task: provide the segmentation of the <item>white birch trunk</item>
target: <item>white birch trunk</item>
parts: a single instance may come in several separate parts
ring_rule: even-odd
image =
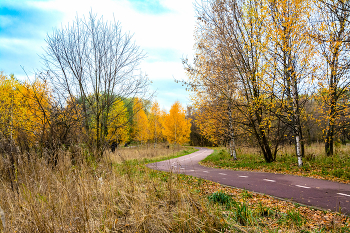
[[[235,160],[237,160],[237,157],[235,145],[234,139],[231,135],[230,146],[230,153],[231,157]]]
[[[298,160],[298,166],[301,167],[303,166],[302,158],[301,153],[301,146],[299,136],[298,134],[296,137],[296,149]]]
[[[298,94],[295,86],[293,86],[297,84],[293,83],[291,87],[292,87],[293,95],[293,106],[294,122],[295,126],[294,124],[296,135],[295,133],[296,152],[298,159],[298,166],[301,167],[303,166],[301,151],[300,134],[298,125],[299,121],[298,110],[298,105],[297,96]],[[292,80],[295,82],[296,82],[296,80]]]
[[[237,160],[237,155],[235,146],[234,135],[233,121],[232,114],[231,106],[230,105],[228,109],[229,113],[229,119],[230,135],[230,143],[229,148],[231,157],[235,160]]]
[[[6,224],[5,213],[1,207],[0,208],[0,217],[2,224],[4,232],[6,232]]]

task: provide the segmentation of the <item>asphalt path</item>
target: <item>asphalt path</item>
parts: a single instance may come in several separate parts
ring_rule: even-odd
[[[203,167],[197,163],[202,160],[214,151],[206,148],[196,148],[200,150],[188,155],[164,161],[148,164],[147,167],[157,170],[166,171],[170,171],[210,180],[225,185],[235,187],[269,195],[288,200],[302,204],[319,208],[343,213],[350,216],[350,185],[336,182],[305,177],[289,175],[260,172],[238,171]]]

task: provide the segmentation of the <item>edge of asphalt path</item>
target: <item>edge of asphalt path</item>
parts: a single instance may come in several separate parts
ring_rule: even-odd
[[[331,181],[299,176],[283,174],[262,172],[245,171],[221,169],[206,167],[197,164],[214,151],[212,149],[197,147],[198,151],[184,156],[158,162],[147,164],[146,166],[155,170],[168,171],[172,171],[176,173],[190,175],[208,180],[213,181],[225,186],[248,190],[257,193],[268,195],[278,199],[311,207],[312,208],[337,212],[350,216],[350,185]]]

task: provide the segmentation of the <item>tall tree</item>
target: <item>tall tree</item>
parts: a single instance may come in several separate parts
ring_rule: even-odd
[[[81,99],[81,104],[83,111],[85,131],[91,133],[89,126],[89,119],[93,118],[96,126],[95,136],[90,138],[96,139],[91,143],[100,153],[104,144],[105,138],[108,134],[107,124],[112,106],[116,96],[125,97],[131,97],[144,94],[148,85],[148,78],[142,74],[138,75],[135,72],[140,62],[145,56],[143,52],[139,47],[135,45],[130,34],[123,33],[119,22],[115,23],[105,22],[102,18],[98,18],[91,12],[87,18],[78,18],[71,24],[61,29],[54,30],[52,34],[46,38],[47,46],[45,53],[42,57],[46,71],[41,73],[41,77],[49,80],[55,89],[55,93],[65,100],[69,98],[76,98]]]
[[[189,65],[188,61],[184,61],[187,72],[190,78],[190,82],[185,82],[195,94],[192,97],[192,101],[194,105],[199,111],[198,117],[204,117],[207,121],[198,121],[200,128],[203,134],[213,142],[217,144],[218,135],[226,133],[229,144],[230,155],[236,160],[237,158],[235,142],[235,133],[233,113],[234,109],[234,105],[237,101],[236,96],[237,95],[236,90],[237,89],[234,69],[229,69],[229,64],[227,64],[227,58],[216,48],[215,39],[213,39],[211,34],[207,32],[203,27],[197,31],[198,35],[197,51],[194,66]],[[224,112],[221,116],[226,119],[219,122],[227,122],[226,129],[222,128],[220,130],[217,127],[223,127],[223,124],[216,124],[210,127],[207,123],[210,121],[217,121],[218,119],[216,114],[200,114],[209,111],[216,111],[220,109]],[[216,135],[209,136],[209,131],[214,129],[216,128]]]
[[[196,6],[199,23],[198,27],[200,42],[206,42],[199,45],[199,48],[207,54],[206,58],[212,59],[219,56],[220,60],[219,67],[221,75],[216,75],[217,79],[214,79],[212,83],[217,84],[216,80],[223,83],[227,80],[226,86],[232,92],[221,91],[229,103],[229,112],[234,108],[241,114],[245,116],[240,123],[246,127],[248,131],[255,137],[264,157],[267,162],[271,162],[275,160],[277,148],[272,149],[271,145],[272,141],[269,134],[270,123],[272,120],[270,114],[269,94],[264,65],[263,53],[267,45],[266,31],[264,22],[266,15],[264,1],[260,0],[221,0],[217,1],[202,1]]]
[[[291,128],[295,142],[296,154],[298,158],[298,165],[302,167],[302,158],[304,155],[304,143],[302,129],[301,113],[304,105],[300,98],[302,91],[309,91],[307,87],[313,74],[312,63],[314,56],[314,48],[313,43],[307,32],[308,25],[308,20],[312,13],[310,9],[310,5],[311,1],[305,0],[267,0],[268,12],[265,14],[269,16],[266,21],[267,35],[270,41],[268,46],[269,50],[266,56],[270,70],[272,84],[273,82],[272,91],[274,96],[280,100],[275,103],[279,103],[281,110],[277,113],[281,113],[278,117],[287,125]]]
[[[320,92],[323,92],[322,99],[324,107],[323,111],[323,115],[326,123],[324,128],[325,152],[328,156],[333,155],[334,151],[334,143],[335,127],[339,118],[339,114],[342,110],[343,107],[340,101],[346,93],[350,85],[349,73],[350,69],[350,59],[348,55],[349,49],[350,19],[350,2],[342,0],[322,0],[314,2],[318,9],[315,17],[312,34],[318,46],[317,46],[319,53],[323,60],[321,66],[324,69],[320,71],[319,80]]]

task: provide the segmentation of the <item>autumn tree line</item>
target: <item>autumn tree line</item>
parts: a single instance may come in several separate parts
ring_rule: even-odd
[[[49,163],[56,166],[61,152],[68,150],[74,164],[79,157],[89,157],[99,160],[110,146],[124,145],[131,142],[137,145],[164,142],[168,142],[172,144],[183,144],[189,141],[190,127],[190,120],[185,118],[186,112],[179,102],[175,102],[172,106],[169,113],[161,109],[156,101],[152,102],[154,93],[149,91],[150,79],[140,71],[139,64],[147,55],[133,42],[131,34],[123,32],[119,22],[109,22],[91,13],[86,17],[76,17],[75,21],[64,27],[55,29],[47,35],[44,53],[40,56],[43,67],[35,72],[34,81],[19,82],[13,75],[0,74],[0,153],[8,156],[9,167],[16,163],[16,154],[27,154],[29,160],[31,152],[45,158]]]
[[[197,23],[195,34],[195,56],[193,61],[183,60],[190,81],[184,81],[193,93],[192,98],[193,103],[192,116],[198,137],[203,136],[207,143],[228,145],[232,159],[237,159],[237,143],[258,146],[266,162],[273,162],[281,146],[287,143],[294,144],[299,166],[302,166],[302,158],[305,153],[305,145],[316,141],[324,143],[325,155],[333,156],[335,143],[346,143],[349,139],[349,80],[350,59],[349,55],[350,9],[350,2],[346,0],[212,0],[196,2]]]
[[[0,77],[0,139],[14,142],[13,146],[19,148],[21,152],[30,151],[31,149],[42,150],[48,149],[51,154],[60,148],[67,148],[73,145],[84,144],[92,149],[98,144],[106,150],[112,143],[123,146],[127,143],[144,144],[154,143],[154,148],[157,143],[166,142],[173,144],[183,144],[188,142],[190,131],[190,120],[186,118],[186,112],[179,102],[175,102],[172,106],[169,113],[160,109],[158,102],[137,98],[126,98],[114,96],[107,118],[107,112],[101,114],[102,127],[98,130],[96,119],[92,113],[87,120],[88,128],[85,128],[85,121],[82,100],[78,98],[72,99],[62,106],[55,100],[47,83],[43,83],[38,80],[32,83],[18,81],[13,75],[7,76],[1,72]],[[95,104],[90,99],[92,106],[87,105],[87,111],[91,113]]]

